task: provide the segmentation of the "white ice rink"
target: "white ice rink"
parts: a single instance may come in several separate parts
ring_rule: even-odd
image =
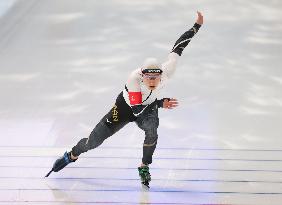
[[[126,0],[1,0],[0,9],[0,205],[29,205],[148,204],[227,205],[282,205],[282,12],[282,2],[278,0]],[[140,66],[146,57],[156,57],[164,61],[177,38],[194,24],[197,10],[203,11],[205,23],[185,50],[179,61],[176,73],[164,91],[163,97],[176,97],[180,102],[180,106],[174,110],[160,110],[159,142],[150,168],[152,176],[151,189],[147,191],[141,188],[137,168],[142,156],[143,133],[133,122],[107,140],[98,148],[82,155],[79,160],[57,173],[52,173],[49,178],[44,178],[56,159],[78,142],[80,138],[87,137],[94,127],[113,105],[116,97],[122,89],[130,72]]]

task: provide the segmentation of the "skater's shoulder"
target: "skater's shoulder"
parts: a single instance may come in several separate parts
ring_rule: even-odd
[[[132,78],[136,78],[137,79],[142,77],[142,72],[141,68],[136,68],[138,69],[135,69],[131,72],[129,77]]]

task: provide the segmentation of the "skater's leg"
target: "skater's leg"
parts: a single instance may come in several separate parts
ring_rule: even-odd
[[[136,121],[137,125],[143,130],[145,131],[145,138],[143,146],[143,155],[141,167],[143,165],[148,165],[152,163],[152,157],[156,147],[158,138],[157,130],[159,123],[158,113],[158,109],[157,106],[152,105],[144,115],[140,116]]]
[[[95,127],[91,133],[88,138],[84,138],[79,141],[72,149],[71,153],[74,157],[78,157],[81,153],[87,152],[88,150],[93,149],[101,145],[104,140],[109,137],[113,134],[103,121],[103,118]]]
[[[65,152],[65,154],[54,162],[52,170],[45,176],[48,177],[52,171],[58,172],[70,163],[75,161],[81,153],[87,152],[88,150],[93,149],[97,147],[103,143],[103,141],[118,131],[127,124],[135,120],[135,116],[133,114],[130,107],[126,103],[123,97],[122,91],[117,98],[115,104],[111,110],[105,115],[95,127],[88,138],[84,138],[79,141],[76,146],[73,147],[71,152]]]
[[[106,139],[115,133],[128,123],[131,121],[124,119],[116,120],[112,120],[112,115],[114,115],[115,119],[120,119],[116,117],[117,112],[117,106],[115,105],[111,110],[110,112],[106,114],[96,126],[93,130],[88,138],[84,138],[79,141],[76,146],[73,147],[71,152],[66,152],[63,156],[56,160],[51,171],[45,176],[48,177],[52,171],[57,172],[64,168],[66,166],[70,163],[76,161],[78,157],[81,153],[87,152],[88,150],[93,149],[99,146]]]
[[[115,104],[112,108],[101,120],[96,126],[88,138],[84,138],[79,141],[77,145],[72,148],[71,154],[73,158],[74,159],[78,157],[81,153],[86,152],[91,149],[93,149],[97,147],[103,143],[103,141],[118,131],[123,127],[130,122],[135,120],[135,117],[132,112],[130,107],[128,106],[123,97],[123,93],[121,92],[118,96],[116,100]]]
[[[158,107],[156,103],[154,103],[149,106],[145,113],[138,117],[136,120],[138,127],[145,131],[145,139],[143,145],[143,156],[141,165],[138,169],[139,175],[141,179],[141,183],[144,185],[149,188],[149,183],[151,180],[151,176],[149,170],[149,166],[152,162],[152,157],[156,147],[158,138],[157,129],[159,125],[158,111]]]
[[[115,105],[100,121],[95,127],[91,133],[88,138],[84,138],[79,141],[72,149],[71,154],[74,158],[76,158],[82,153],[86,152],[91,149],[93,149],[97,147],[102,144],[104,140],[111,136],[127,124],[130,122],[126,120],[114,121],[113,119],[113,115],[117,110],[117,106]]]
[[[150,129],[145,131],[145,138],[143,146],[143,153],[142,164],[147,165],[152,163],[152,157],[156,147],[157,143],[158,136],[157,133],[157,129]]]
[[[130,122],[135,120],[135,118],[132,112],[130,107],[128,106],[123,97],[123,92],[121,92],[118,96],[116,100],[115,104],[112,108],[100,121],[93,130],[88,138],[84,138],[79,141],[76,146],[73,147],[71,153],[73,159],[77,158],[80,154],[86,152],[91,149],[93,149],[97,147],[103,143],[103,141],[118,131],[123,127]]]

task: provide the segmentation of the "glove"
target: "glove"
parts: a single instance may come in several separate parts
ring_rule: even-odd
[[[163,104],[164,100],[166,100],[170,101],[170,98],[162,98],[164,99],[157,100],[158,109],[159,108],[163,108]]]

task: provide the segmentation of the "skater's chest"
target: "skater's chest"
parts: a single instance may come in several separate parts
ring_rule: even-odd
[[[162,88],[160,87],[162,86],[158,86],[155,90],[150,90],[146,85],[142,84],[140,85],[140,89],[142,97],[142,104],[145,105],[150,104],[155,101],[155,100],[158,96]]]

